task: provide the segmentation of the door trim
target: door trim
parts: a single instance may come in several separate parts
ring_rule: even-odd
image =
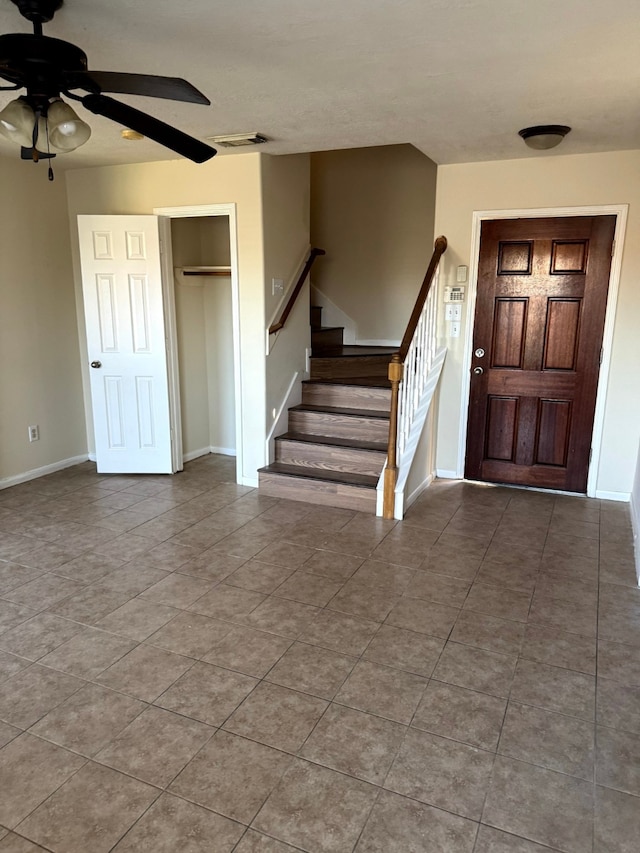
[[[159,226],[163,249],[161,257],[163,268],[163,283],[165,299],[165,308],[171,425],[173,434],[172,457],[175,470],[183,470],[183,455],[177,337],[174,274],[171,253],[171,219],[214,216],[227,216],[229,221],[232,311],[234,370],[236,461],[236,483],[244,483],[243,474],[242,385],[242,367],[240,355],[240,332],[237,221],[236,203],[154,208],[153,213],[159,217]]]
[[[597,489],[597,478],[601,453],[606,398],[609,376],[616,309],[629,204],[615,205],[595,205],[571,207],[474,211],[472,217],[470,268],[465,323],[466,332],[462,365],[461,399],[456,478],[463,479],[465,465],[473,338],[476,302],[481,228],[483,221],[501,219],[616,215],[616,223],[602,346],[603,355],[598,378],[592,440],[592,452],[587,481],[587,497],[612,497],[609,492],[600,494]]]

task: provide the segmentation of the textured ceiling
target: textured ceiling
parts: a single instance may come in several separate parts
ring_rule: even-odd
[[[258,150],[276,154],[402,143],[411,143],[439,164],[533,156],[516,134],[522,126],[554,122],[574,127],[560,153],[575,153],[640,148],[640,3],[636,0],[340,0],[237,0],[231,3],[212,0],[67,0],[44,33],[76,44],[88,54],[90,68],[184,76],[212,100],[211,108],[135,97],[120,98],[198,137],[258,130],[273,140]],[[57,158],[59,166],[73,167],[169,159],[177,156],[152,142],[131,143],[120,139],[120,128],[108,120],[87,114],[94,135],[83,149]],[[30,27],[9,0],[0,0],[0,32],[30,32]],[[0,152],[16,154],[12,144],[1,142]],[[16,96],[2,92],[0,106]]]

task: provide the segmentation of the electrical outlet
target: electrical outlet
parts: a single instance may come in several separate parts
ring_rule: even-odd
[[[272,278],[272,295],[275,296],[283,294],[284,290],[284,280],[276,278]]]
[[[40,437],[39,432],[39,425],[29,425],[28,428],[29,443],[30,442],[38,441]]]

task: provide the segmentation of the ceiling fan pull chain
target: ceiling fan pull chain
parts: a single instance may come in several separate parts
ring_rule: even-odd
[[[48,181],[53,182],[55,177],[54,174],[51,161],[51,156],[49,140],[49,130],[48,119],[45,115],[45,128],[47,144],[48,166]]]

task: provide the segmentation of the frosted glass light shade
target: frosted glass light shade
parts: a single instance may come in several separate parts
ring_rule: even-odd
[[[24,147],[33,147],[33,131],[35,123],[35,113],[26,101],[19,98],[9,103],[0,113],[0,134],[6,138]]]
[[[522,129],[518,132],[527,146],[535,150],[548,150],[555,147],[561,143],[564,138],[571,130],[569,126],[555,125],[546,125],[544,126],[536,126]]]
[[[87,123],[80,119],[69,105],[61,100],[55,100],[48,105],[47,116],[50,147],[62,152],[72,151],[87,142],[91,135],[91,129]]]

